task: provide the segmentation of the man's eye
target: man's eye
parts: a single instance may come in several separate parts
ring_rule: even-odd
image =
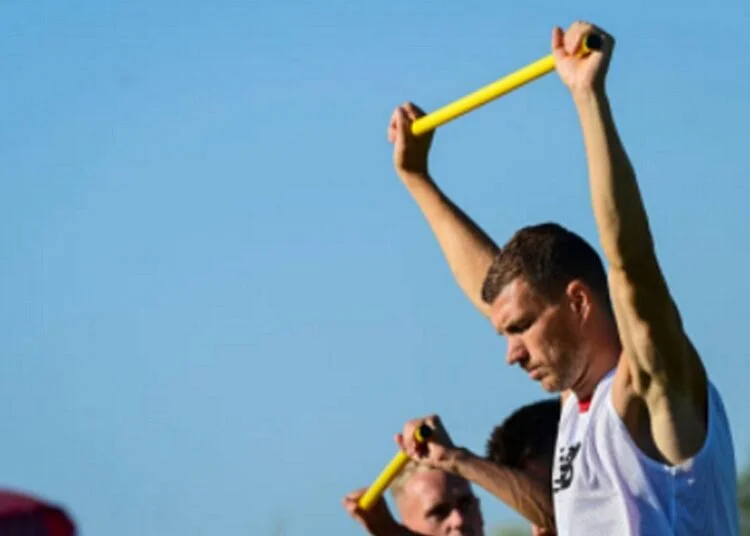
[[[449,516],[450,510],[448,506],[442,506],[437,508],[436,508],[431,512],[431,516],[439,520],[442,520]]]
[[[533,319],[524,319],[526,320],[519,321],[515,323],[508,327],[507,333],[512,334],[517,334],[522,333],[528,329],[533,323]]]

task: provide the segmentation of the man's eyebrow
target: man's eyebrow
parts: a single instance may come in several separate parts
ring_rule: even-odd
[[[535,315],[530,313],[525,313],[525,314],[516,318],[510,321],[505,327],[503,331],[509,334],[517,333],[523,331],[529,327],[536,319]]]
[[[497,333],[502,336],[506,336],[507,334],[511,334],[515,331],[517,331],[517,327],[520,322],[520,319],[513,319],[509,321],[504,325],[500,324],[496,329]]]
[[[435,515],[442,510],[451,509],[452,507],[451,502],[441,502],[431,507],[427,512],[427,516]],[[468,491],[456,497],[454,502],[458,504],[464,503],[468,501],[473,501],[476,499],[476,495],[472,491]]]

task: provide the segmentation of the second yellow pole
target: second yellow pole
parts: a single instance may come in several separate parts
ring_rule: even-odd
[[[400,450],[398,452],[384,469],[359,500],[358,505],[362,510],[368,510],[375,504],[398,474],[408,462],[410,458],[404,451]],[[415,431],[415,437],[418,442],[422,443],[426,441],[432,433],[432,429],[428,425],[423,425]]]

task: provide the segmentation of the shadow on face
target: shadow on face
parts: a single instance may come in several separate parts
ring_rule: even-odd
[[[474,494],[468,482],[460,477],[437,470],[423,470],[415,472],[405,485],[402,492],[395,501],[401,518],[406,527],[425,536],[483,536],[483,520],[479,500]]]
[[[576,357],[581,337],[580,322],[565,293],[555,302],[546,299],[536,291],[522,278],[516,278],[504,287],[493,303],[490,320],[497,332],[507,339],[507,362],[511,365],[517,365],[525,371],[533,381],[540,382],[543,388],[549,392],[557,392],[568,388],[579,374],[582,364]]]

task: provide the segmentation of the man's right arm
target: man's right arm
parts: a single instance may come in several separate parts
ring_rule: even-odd
[[[552,530],[555,526],[553,502],[550,483],[536,478],[520,470],[499,465],[494,462],[478,456],[465,449],[458,449],[456,457],[452,464],[451,471],[481,487],[517,512],[540,529]]]
[[[481,487],[538,527],[549,529],[554,528],[554,506],[552,496],[550,479],[537,478],[524,471],[496,463],[472,453],[469,449],[458,447],[453,443],[438,415],[433,415],[421,418],[413,419],[405,424],[402,433],[396,434],[395,442],[411,459],[437,469],[455,474]],[[426,424],[433,430],[428,441],[422,444],[415,439],[415,430]]]
[[[389,141],[394,144],[394,168],[422,212],[435,236],[453,275],[461,289],[478,310],[485,316],[489,317],[489,306],[481,298],[481,288],[493,258],[499,249],[492,239],[440,190],[429,174],[427,161],[432,139],[432,132],[416,138],[411,132],[411,123],[425,113],[409,102],[398,108],[392,116],[388,132]]]
[[[484,279],[495,255],[499,249],[492,239],[440,190],[429,176],[405,176],[402,180],[423,214],[437,240],[449,267],[458,285],[474,306],[485,316],[489,316],[489,305],[482,300],[481,291]]]

